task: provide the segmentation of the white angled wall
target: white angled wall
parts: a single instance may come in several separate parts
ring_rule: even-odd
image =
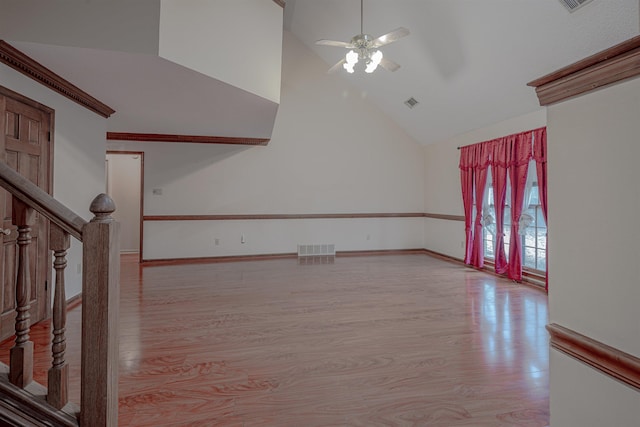
[[[439,143],[426,146],[424,150],[425,168],[425,212],[430,213],[452,215],[464,215],[461,192],[459,164],[459,151],[456,147],[468,145],[544,126],[546,121],[545,109],[541,109],[535,112],[520,116],[460,135]],[[464,258],[464,222],[429,218],[425,218],[425,248],[460,259]]]
[[[10,89],[47,106],[55,110],[54,154],[54,197],[88,221],[92,216],[88,209],[91,202],[96,195],[105,191],[105,173],[106,119],[35,82],[10,68],[0,63],[0,84]],[[68,265],[66,272],[66,295],[69,299],[81,292],[81,273],[78,272],[82,262],[82,251],[80,243],[72,238],[72,246],[67,257]]]
[[[188,144],[109,142],[109,149],[139,149],[145,151],[145,215],[375,213],[422,212],[424,204],[422,147],[364,98],[340,76],[326,74],[327,65],[288,32],[284,34],[282,96],[271,143],[265,147]],[[261,253],[295,252],[297,243],[337,243],[337,250],[422,248],[423,222],[421,218],[385,218],[376,220],[317,220],[193,222],[149,222],[145,224],[144,252],[147,259]],[[240,236],[246,233],[246,244],[240,244]],[[162,189],[162,195],[153,195],[153,189]]]
[[[637,172],[640,155],[639,137],[640,133],[640,78],[609,87],[550,106],[548,112],[549,249],[549,286],[550,322],[556,323],[640,358],[640,318],[638,314],[640,265],[638,214],[640,210],[640,189]],[[594,370],[581,366],[579,362],[552,350],[551,365],[551,425],[561,427],[566,426],[599,427],[604,425],[637,426],[640,422],[640,393]]]
[[[282,42],[283,8],[272,1],[264,0],[161,0],[159,43],[159,55],[162,57],[277,103],[280,99],[280,86]]]
[[[157,55],[160,11],[160,0],[118,0],[100,1],[72,0],[58,1],[22,0],[18,2],[11,0],[0,0],[0,39],[31,42],[49,45],[68,46]]]

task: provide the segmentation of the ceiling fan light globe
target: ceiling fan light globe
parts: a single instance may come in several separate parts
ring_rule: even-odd
[[[355,64],[344,63],[343,66],[343,67],[347,72],[351,74],[354,73],[354,66]]]
[[[346,55],[345,59],[347,64],[349,64],[352,66],[351,69],[358,61],[358,52],[357,54],[354,50],[350,50]]]
[[[371,56],[371,58],[372,62],[376,64],[376,66],[380,63],[383,57],[383,55],[381,51],[380,50],[376,50]]]
[[[369,61],[366,66],[365,71],[367,73],[373,73],[377,67],[379,65],[373,61]]]

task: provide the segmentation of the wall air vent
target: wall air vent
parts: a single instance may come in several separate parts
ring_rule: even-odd
[[[593,0],[558,0],[570,11],[568,12],[572,12],[592,1]]]
[[[414,108],[419,102],[414,98],[412,97],[410,98],[403,103],[408,106],[410,108]]]

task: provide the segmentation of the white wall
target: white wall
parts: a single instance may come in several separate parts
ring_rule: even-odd
[[[265,147],[249,147],[217,145],[109,142],[109,149],[140,149],[145,151],[145,215],[196,214],[268,214],[422,212],[424,204],[422,148],[396,125],[363,98],[360,93],[339,76],[326,74],[326,64],[289,33],[285,33],[284,45],[282,98],[271,142]],[[144,242],[145,258],[204,256],[232,254],[295,252],[297,243],[340,243],[336,250],[422,248],[423,220],[397,218],[372,221],[354,220],[290,220],[283,224],[272,221],[226,221],[220,224],[204,222],[182,223],[171,222],[146,224]],[[241,246],[239,236],[247,232],[247,243]],[[162,189],[162,196],[151,195],[154,188]],[[214,235],[221,239],[219,247],[214,246]]]
[[[541,109],[535,112],[509,119],[487,127],[475,130],[432,145],[428,145],[424,148],[425,170],[425,212],[429,213],[453,215],[464,215],[461,192],[459,164],[459,151],[456,147],[477,143],[520,132],[544,126],[546,122],[545,110]],[[464,222],[425,218],[425,248],[461,259],[464,257]]]
[[[640,264],[638,213],[640,209],[640,188],[638,184],[637,163],[640,158],[640,119],[640,78],[629,81],[551,106],[548,110],[549,247],[549,285],[550,321],[559,324],[636,356],[640,357],[640,319],[638,315]],[[638,425],[640,418],[640,395],[637,390],[618,385],[614,380],[593,370],[575,367],[579,362],[553,354],[551,361],[551,425],[561,427],[567,425],[594,426],[610,425],[623,426]]]
[[[104,163],[106,124],[105,119],[39,84],[8,67],[0,63],[0,84],[8,88],[45,105],[55,110],[54,155],[54,197],[88,221],[92,216],[88,209],[91,202],[97,194],[104,192]],[[72,239],[72,245],[67,257],[68,263],[66,274],[66,297],[70,298],[81,292],[82,273],[78,273],[78,267],[82,262],[81,244]]]
[[[282,7],[272,1],[264,0],[161,0],[159,54],[162,57],[270,100],[277,103],[280,99],[280,88],[283,12]]]

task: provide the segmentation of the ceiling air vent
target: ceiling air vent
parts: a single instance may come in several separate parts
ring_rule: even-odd
[[[560,0],[561,3],[571,12],[572,12],[592,1],[593,0]]]
[[[410,108],[414,108],[419,102],[414,98],[412,97],[410,98],[403,103],[408,106]]]

